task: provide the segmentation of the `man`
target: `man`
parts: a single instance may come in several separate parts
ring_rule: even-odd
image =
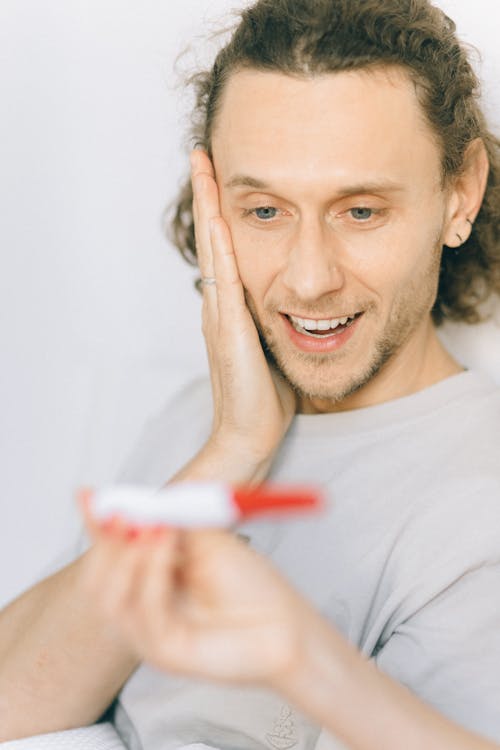
[[[337,717],[355,660],[344,671],[328,661],[342,634],[380,667],[457,723],[499,740],[500,605],[495,597],[500,575],[499,390],[479,375],[464,371],[439,342],[435,326],[445,317],[474,321],[483,298],[499,291],[498,210],[499,152],[475,101],[476,80],[446,18],[425,1],[263,0],[243,13],[241,23],[207,75],[198,78],[201,149],[193,153],[193,196],[189,189],[178,207],[177,235],[182,251],[197,255],[203,291],[203,321],[212,385],[195,384],[154,425],[122,478],[156,483],[184,479],[315,481],[326,488],[331,502],[323,516],[284,523],[251,523],[240,529],[257,551],[267,554],[292,585],[230,537],[206,533],[146,535],[127,545],[119,528],[108,536],[90,524],[97,543],[82,559],[24,596],[3,614],[2,710],[8,737],[95,721],[122,688],[114,718],[129,747],[153,750],[202,741],[219,748],[330,748],[338,745],[322,725],[349,741],[358,742]],[[365,704],[359,722],[365,735],[384,736],[384,717]],[[395,735],[401,747],[421,746],[413,740]]]

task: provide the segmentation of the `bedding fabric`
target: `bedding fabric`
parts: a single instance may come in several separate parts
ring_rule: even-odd
[[[16,740],[0,743],[1,750],[124,750],[124,745],[113,726],[110,722],[69,730],[44,734]]]

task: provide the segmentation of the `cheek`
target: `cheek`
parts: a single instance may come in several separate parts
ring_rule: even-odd
[[[382,269],[383,273],[379,273],[377,291],[386,307],[402,304],[408,307],[414,306],[418,300],[426,300],[432,295],[439,272],[439,265],[440,251],[437,245],[437,235],[427,232],[418,236],[413,235],[413,240],[410,244],[406,236],[406,242],[400,244],[390,262],[386,263]]]
[[[377,298],[382,307],[390,308],[395,298],[399,298],[425,278],[428,284],[429,270],[435,262],[437,234],[427,227],[425,231],[411,223],[401,222],[398,226],[372,237],[365,235],[363,247],[345,247],[345,260],[348,265],[348,275],[362,287],[369,290]]]

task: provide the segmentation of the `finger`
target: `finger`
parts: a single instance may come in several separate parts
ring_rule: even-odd
[[[145,566],[144,553],[138,542],[142,533],[138,535],[123,534],[109,545],[101,563],[102,567],[102,580],[104,584],[104,599],[102,607],[105,616],[115,621],[116,625],[121,627],[122,615],[129,610],[130,605],[135,599],[144,579],[144,570]]]
[[[210,234],[210,217],[220,215],[219,198],[213,167],[209,158],[205,152],[197,149],[191,153],[191,159],[193,190],[193,216],[195,224],[195,232],[198,263],[202,277],[215,277],[215,273]],[[217,369],[217,337],[218,322],[217,293],[216,286],[203,284],[202,329],[206,344],[214,402],[219,403],[221,392]]]
[[[220,215],[219,199],[217,187],[215,181],[209,176],[205,174],[198,174],[193,180],[193,193],[195,202],[197,254],[198,263],[202,277],[206,278],[215,276],[213,261],[213,254],[210,235],[210,220]]]
[[[175,586],[174,580],[177,551],[177,534],[174,529],[151,530],[135,544],[142,554],[141,579],[123,613],[123,624],[130,639],[137,647],[142,657],[152,659],[162,647],[163,641],[169,637],[169,621],[172,617],[171,602]]]
[[[206,151],[200,148],[197,148],[192,151],[190,155],[191,167],[193,175],[203,173],[207,174],[213,178],[215,178],[215,174],[212,162]]]
[[[102,531],[101,526],[93,516],[91,508],[93,490],[87,487],[83,487],[76,490],[75,495],[76,501],[84,520],[85,527],[88,532],[90,537],[94,540],[98,538]]]
[[[221,336],[224,332],[228,334],[227,342],[234,342],[234,329],[242,332],[245,325],[253,328],[246,305],[243,288],[237,267],[231,235],[226,222],[220,215],[209,220],[210,241],[212,252],[214,273],[216,284],[208,288],[204,295],[202,314],[202,326],[207,348],[214,404],[221,404],[223,388],[220,378],[220,362],[226,357],[232,358],[230,351],[224,349]],[[218,428],[217,409],[214,409],[214,429]]]
[[[212,334],[208,320],[208,316],[205,312],[203,315],[203,333],[205,338],[207,355],[209,367],[209,371],[212,393],[214,407],[213,412],[213,421],[212,428],[215,429],[218,425],[218,410],[217,406],[221,403],[222,395],[222,387],[218,363],[217,352],[217,343]]]
[[[219,197],[216,183],[214,177],[214,171],[210,160],[204,152],[197,150],[192,152],[191,159],[193,198],[193,210],[197,248],[198,263],[203,277],[213,277],[214,273],[209,225],[210,218],[220,215]]]
[[[114,515],[104,520],[96,518],[93,513],[92,500],[94,492],[91,488],[79,488],[76,492],[76,499],[84,520],[85,527],[91,539],[95,542],[105,539],[109,541],[116,540],[128,530],[118,516]]]
[[[244,316],[246,321],[248,316],[243,287],[239,274],[235,253],[229,228],[221,216],[210,219],[210,225],[211,243],[213,250],[214,266],[217,283],[217,300],[220,324],[229,324],[233,332],[235,319],[240,320]]]
[[[107,524],[106,529],[101,529],[93,547],[89,550],[83,583],[87,591],[92,598],[101,614],[108,620],[115,619],[118,623],[117,614],[124,607],[124,603],[130,599],[131,593],[139,578],[141,561],[126,527],[118,518]]]

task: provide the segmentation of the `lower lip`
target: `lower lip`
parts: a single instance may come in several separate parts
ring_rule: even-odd
[[[356,318],[352,324],[340,332],[335,334],[328,335],[323,338],[316,338],[301,333],[294,328],[287,316],[282,315],[286,331],[293,344],[298,348],[305,352],[320,353],[326,353],[338,350],[347,343],[347,342],[354,334],[362,317],[362,314]]]

